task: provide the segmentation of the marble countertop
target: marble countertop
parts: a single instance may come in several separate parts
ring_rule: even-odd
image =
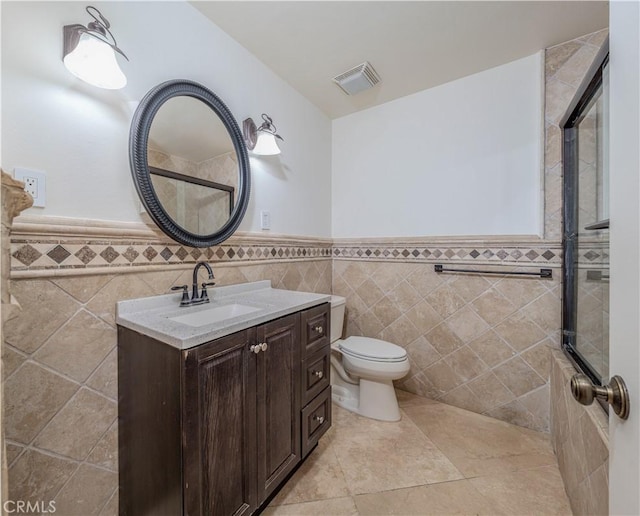
[[[176,293],[116,302],[116,324],[154,338],[179,349],[187,349],[236,332],[298,311],[330,301],[331,295],[291,291],[271,288],[270,280],[207,289],[211,303],[187,307],[179,307],[182,293]],[[227,318],[218,322],[195,326],[174,320],[183,316],[206,311],[234,304],[255,308],[251,313]]]

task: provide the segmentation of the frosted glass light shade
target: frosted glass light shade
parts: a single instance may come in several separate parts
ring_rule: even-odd
[[[277,144],[276,139],[274,135],[270,133],[262,131],[258,131],[257,136],[257,141],[255,146],[252,151],[254,154],[263,155],[275,155],[280,154],[280,150]]]
[[[126,77],[118,65],[114,50],[107,44],[86,33],[81,35],[78,43],[75,49],[64,57],[63,61],[66,67],[73,75],[94,86],[106,89],[121,89],[128,83]]]

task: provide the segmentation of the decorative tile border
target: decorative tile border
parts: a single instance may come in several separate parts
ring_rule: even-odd
[[[145,242],[131,242],[127,243],[104,241],[90,241],[78,243],[15,240],[11,242],[12,271],[59,269],[86,269],[178,264],[191,264],[204,259],[211,262],[240,262],[274,260],[295,260],[331,258],[331,247],[326,245],[295,245],[285,246],[280,244],[272,245],[223,245],[201,249],[172,244]]]
[[[11,270],[14,277],[48,274],[76,274],[112,272],[114,268],[130,271],[140,267],[151,268],[176,265],[189,265],[201,260],[217,263],[241,263],[254,262],[331,259],[437,263],[526,265],[535,266],[559,267],[562,262],[561,243],[524,237],[396,238],[334,240],[318,238],[239,233],[220,245],[201,249],[179,245],[145,224],[115,223],[46,217],[23,218],[14,228],[11,244]],[[585,257],[594,259],[592,253]]]
[[[560,266],[562,262],[562,250],[559,242],[520,242],[515,239],[508,241],[503,240],[497,241],[474,241],[470,239],[466,241],[442,241],[425,239],[421,242],[412,239],[401,244],[375,243],[357,243],[342,245],[338,242],[334,242],[332,254],[335,259],[358,260],[375,260],[436,263],[495,264],[503,264]]]

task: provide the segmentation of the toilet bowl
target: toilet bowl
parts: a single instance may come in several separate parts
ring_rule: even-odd
[[[345,307],[345,297],[331,296],[331,381],[333,402],[348,410],[370,418],[386,421],[398,421],[401,416],[392,381],[404,377],[409,371],[410,366],[405,350],[399,346],[385,341],[366,337],[354,336],[341,340],[341,336]]]

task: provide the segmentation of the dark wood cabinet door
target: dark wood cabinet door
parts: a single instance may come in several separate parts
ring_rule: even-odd
[[[257,342],[262,345],[266,343],[266,350],[255,354],[257,369],[257,400],[258,474],[258,499],[263,502],[296,466],[300,460],[301,445],[300,440],[300,319],[298,313],[262,325],[257,328]]]
[[[248,349],[255,341],[255,329],[248,329],[184,352],[185,365],[183,380],[183,413],[184,514],[202,516],[251,514],[258,505],[256,489],[256,408],[255,355]]]

